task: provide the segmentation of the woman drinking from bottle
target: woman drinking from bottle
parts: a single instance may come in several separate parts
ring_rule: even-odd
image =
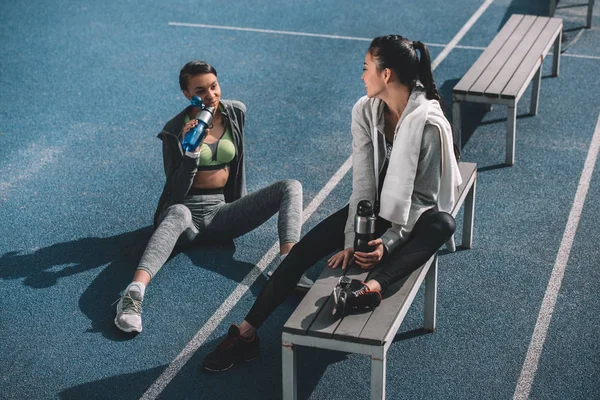
[[[115,325],[124,332],[142,332],[141,312],[146,287],[167,260],[176,244],[187,245],[201,242],[209,238],[213,241],[226,241],[240,236],[258,227],[278,212],[278,229],[281,257],[284,258],[299,239],[302,221],[302,187],[297,180],[282,180],[250,194],[246,194],[243,138],[246,109],[242,102],[222,99],[216,71],[212,66],[202,61],[191,61],[180,70],[179,81],[181,89],[188,101],[195,95],[201,99],[205,106],[214,108],[214,116],[202,144],[192,151],[184,151],[182,141],[187,133],[199,123],[195,118],[201,110],[193,105],[187,107],[168,122],[158,136],[162,141],[164,167],[166,180],[154,219],[155,229],[142,256],[132,281],[125,289],[117,304]],[[301,283],[307,288],[313,283],[305,277]]]
[[[356,281],[345,282],[335,290],[343,293],[334,308],[342,315],[352,310],[377,307],[386,289],[424,264],[454,233],[455,221],[449,213],[454,203],[454,191],[461,181],[454,150],[451,128],[440,106],[440,97],[433,80],[429,54],[424,44],[395,35],[374,38],[366,54],[362,76],[367,95],[358,100],[352,110],[353,162],[353,186],[349,204],[320,223],[304,236],[274,272],[240,326],[231,325],[228,334],[217,348],[204,358],[203,368],[213,371],[225,370],[235,363],[258,357],[259,351],[257,330],[277,306],[283,301],[306,270],[320,259],[340,248],[327,262],[331,268],[346,268],[353,261],[363,269],[372,271],[366,282]],[[375,228],[374,239],[367,243],[373,249],[368,252],[354,251],[355,234],[354,219],[358,203],[365,200],[379,207]]]

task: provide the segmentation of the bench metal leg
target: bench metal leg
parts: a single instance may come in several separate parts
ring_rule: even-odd
[[[453,100],[453,107],[452,112],[453,120],[453,124],[455,128],[454,143],[460,150],[462,150],[461,139],[461,114],[460,101]]]
[[[453,253],[454,252],[456,251],[455,237],[453,234],[452,236],[445,244],[446,247],[448,251]]]
[[[553,52],[553,57],[552,76],[557,77],[558,77],[560,68],[560,57],[561,47],[562,37],[562,33],[559,33],[556,40],[555,40]]]
[[[515,159],[515,153],[516,131],[516,105],[508,106],[507,119],[507,125],[506,148],[506,154],[505,163],[508,165],[514,165]]]
[[[282,342],[282,382],[283,400],[297,400],[297,388],[296,365],[296,356],[294,344],[287,342]]]
[[[589,29],[591,28],[592,24],[592,17],[594,4],[594,0],[589,0],[588,5],[587,19],[586,24],[586,28]]]
[[[436,330],[436,309],[437,287],[438,258],[438,256],[434,255],[435,259],[428,271],[425,280],[425,291],[424,312],[425,310],[424,319],[424,330],[432,332]]]
[[[470,249],[472,248],[475,204],[476,188],[477,178],[476,180],[476,176],[473,184],[466,197],[464,202],[463,219],[462,247]]]
[[[533,85],[531,98],[530,109],[530,115],[537,115],[538,109],[539,96],[540,92],[541,80],[542,65],[541,64],[533,79]]]
[[[386,351],[382,346],[378,355],[372,356],[371,363],[371,400],[385,400],[386,369]]]

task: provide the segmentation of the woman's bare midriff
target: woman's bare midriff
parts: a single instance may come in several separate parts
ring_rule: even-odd
[[[222,169],[206,171],[198,171],[195,176],[192,185],[193,188],[202,189],[216,189],[224,187],[226,183],[229,176],[229,166]]]

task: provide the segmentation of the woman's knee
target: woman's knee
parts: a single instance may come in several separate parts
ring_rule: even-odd
[[[446,238],[450,238],[454,233],[456,229],[456,224],[455,220],[452,215],[446,212],[438,212],[433,215],[435,219],[434,225],[436,229],[442,237]]]
[[[297,180],[293,179],[287,179],[280,181],[281,188],[283,193],[289,196],[302,198],[302,187],[301,183]]]
[[[185,225],[191,224],[192,218],[191,212],[188,207],[182,204],[176,204],[167,208],[165,218],[164,216],[163,221],[167,219],[181,221]]]

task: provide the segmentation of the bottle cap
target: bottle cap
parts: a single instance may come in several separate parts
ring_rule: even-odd
[[[362,200],[358,203],[357,208],[357,215],[364,217],[371,216],[373,215],[373,208],[371,202],[367,200]]]

